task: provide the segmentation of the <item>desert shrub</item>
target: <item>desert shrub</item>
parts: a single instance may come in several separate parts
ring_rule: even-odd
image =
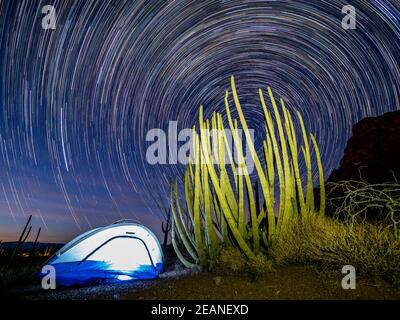
[[[329,210],[335,217],[351,223],[358,222],[365,220],[378,222],[387,226],[392,229],[396,236],[400,235],[399,227],[400,225],[400,184],[394,176],[394,181],[385,183],[373,184],[367,182],[363,180],[359,181],[346,181],[332,182],[328,183],[328,189],[327,200]]]
[[[219,254],[216,260],[216,264],[215,268],[216,272],[227,275],[238,275],[245,276],[249,277],[253,279],[258,279],[267,273],[274,272],[273,264],[271,260],[267,258],[264,254],[258,254],[253,259],[249,259],[242,253],[237,248],[229,246],[225,246],[220,249]]]
[[[251,259],[246,261],[246,267],[247,273],[251,278],[255,279],[262,278],[262,276],[266,273],[270,273],[275,271],[272,261],[262,254],[258,254],[258,255]]]
[[[231,273],[237,273],[241,271],[245,268],[246,259],[240,251],[233,247],[226,246],[221,249],[218,256],[216,260],[216,265],[217,271]]]
[[[366,222],[356,223],[344,223],[331,218],[315,215],[306,215],[301,218],[295,219],[286,232],[282,235],[272,253],[273,258],[277,264],[314,264],[325,270],[340,270],[345,265],[353,265],[358,275],[373,276],[380,276],[395,284],[399,282],[400,268],[400,241],[391,230],[381,225]]]

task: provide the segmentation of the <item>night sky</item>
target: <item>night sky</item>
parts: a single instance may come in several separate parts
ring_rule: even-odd
[[[338,165],[353,124],[365,117],[399,109],[400,71],[400,0],[337,1],[333,0],[260,1],[230,0],[207,1],[71,0],[66,1],[0,0],[0,240],[7,241],[16,239],[28,216],[32,214],[35,228],[42,226],[41,241],[63,242],[90,228],[105,225],[123,218],[137,219],[160,234],[160,214],[154,202],[154,194],[168,195],[169,177],[182,174],[183,165],[149,165],[146,160],[146,133],[153,128],[167,129],[169,121],[178,121],[178,128],[190,128],[197,121],[199,105],[204,104],[206,118],[214,111],[224,112],[223,96],[229,87],[230,76],[234,75],[246,117],[258,134],[263,128],[263,114],[258,99],[258,88],[272,87],[275,95],[283,97],[289,110],[300,110],[308,130],[315,133],[320,146],[326,176]],[[350,4],[356,8],[356,30],[342,29],[342,6]],[[42,6],[51,4],[56,8],[56,30],[42,28]]]

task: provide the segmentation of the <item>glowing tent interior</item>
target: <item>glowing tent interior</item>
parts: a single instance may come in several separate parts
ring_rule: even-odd
[[[75,238],[60,249],[46,264],[54,267],[56,272],[56,284],[66,286],[86,283],[92,281],[107,280],[154,279],[163,271],[163,259],[162,250],[159,242],[155,235],[147,228],[142,225],[128,221],[119,221],[111,225],[91,230]],[[46,275],[40,272],[38,276],[42,277]]]

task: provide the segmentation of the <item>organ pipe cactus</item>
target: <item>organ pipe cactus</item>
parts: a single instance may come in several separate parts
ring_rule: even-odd
[[[32,254],[35,254],[35,251],[38,241],[41,231],[41,227],[39,227],[39,228],[36,235],[35,240],[33,243],[32,248]]]
[[[234,119],[232,115],[228,90],[225,96],[225,105],[228,128],[224,127],[222,115],[214,112],[211,120],[203,120],[203,107],[200,107],[198,128],[193,127],[193,151],[184,174],[181,189],[177,178],[171,182],[172,242],[179,259],[189,268],[211,269],[221,243],[238,247],[250,260],[261,252],[265,253],[275,245],[278,236],[287,229],[293,216],[314,212],[313,178],[312,173],[312,156],[309,139],[311,139],[318,168],[321,200],[319,213],[323,216],[325,206],[324,175],[318,147],[315,137],[307,134],[301,114],[296,112],[300,131],[296,133],[296,126],[291,114],[281,98],[279,107],[270,88],[268,94],[272,109],[265,101],[263,92],[259,88],[259,96],[264,115],[265,139],[262,144],[263,148],[263,159],[258,156],[236,89],[233,76],[231,82],[232,96],[239,119]],[[245,161],[244,142],[250,152],[256,175],[252,180],[249,164]],[[300,161],[305,164],[305,172],[300,172]],[[181,193],[184,193],[185,205],[181,202]],[[233,144],[229,143],[227,132],[232,138]],[[239,128],[244,134],[244,138],[239,133]]]
[[[14,249],[10,258],[9,263],[12,263],[19,250],[20,246],[24,243],[29,235],[32,228],[33,227],[29,226],[32,218],[32,215],[30,215],[21,233],[17,243]],[[28,232],[27,230],[28,228]]]

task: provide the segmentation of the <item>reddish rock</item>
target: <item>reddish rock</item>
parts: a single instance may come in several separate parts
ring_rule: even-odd
[[[400,110],[394,112],[386,113],[380,116],[365,118],[353,126],[352,136],[348,141],[339,168],[333,171],[328,180],[330,182],[336,182],[342,180],[360,180],[360,172],[363,179],[369,182],[374,183],[393,181],[393,172],[399,181],[400,179]]]

